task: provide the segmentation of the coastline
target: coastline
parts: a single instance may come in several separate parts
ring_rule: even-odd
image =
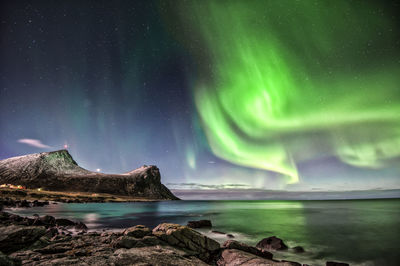
[[[311,203],[311,210],[318,210],[325,211],[343,208],[347,203],[343,201],[328,201],[304,202],[248,201],[233,201],[233,209],[220,212],[221,208],[225,206],[226,201],[211,201],[207,202],[201,201],[160,201],[152,203],[140,202],[129,204],[122,203],[67,204],[52,205],[34,208],[11,208],[10,212],[23,216],[34,217],[37,212],[41,216],[48,215],[75,220],[83,221],[89,228],[85,234],[94,233],[102,234],[102,232],[119,234],[118,238],[125,229],[141,223],[149,228],[154,228],[161,223],[167,222],[184,225],[191,219],[210,219],[213,224],[213,228],[200,228],[195,230],[211,239],[218,241],[222,245],[227,240],[226,235],[219,235],[217,231],[235,235],[233,240],[239,241],[254,247],[259,239],[277,234],[284,240],[289,247],[289,251],[273,251],[274,259],[279,260],[288,260],[301,262],[310,265],[325,265],[326,260],[336,260],[348,262],[352,265],[381,265],[374,262],[368,254],[364,254],[366,260],[342,256],[343,249],[339,252],[327,254],[325,248],[335,248],[335,243],[327,242],[321,246],[321,242],[315,241],[311,242],[303,241],[308,236],[301,233],[305,225],[295,226],[291,223],[284,222],[285,226],[289,226],[290,230],[296,230],[296,234],[290,233],[284,228],[278,227],[273,223],[294,220],[299,222],[297,212],[303,212],[299,205]],[[370,205],[373,201],[368,200],[350,205],[353,211],[355,206],[359,206],[361,211],[366,208],[381,208],[386,202],[380,204],[378,199],[377,205]],[[263,224],[268,225],[264,230],[255,229],[260,233],[253,234],[231,225],[234,221],[241,224],[248,223],[252,224],[246,229],[255,228],[262,228]],[[85,213],[96,213],[96,209],[99,210],[97,218],[99,223],[90,221],[90,217],[86,217]],[[273,210],[279,206],[284,206],[288,217],[281,217],[279,213]],[[251,213],[258,210],[260,206],[267,207],[263,211],[263,215],[252,216]],[[297,245],[303,246],[306,251],[301,254],[295,253],[293,249]],[[246,217],[268,218],[268,222],[248,220]],[[393,256],[386,259],[387,265],[393,265]],[[343,239],[344,235],[351,237],[350,231],[335,238]],[[103,221],[101,212],[111,216]],[[315,227],[315,232],[323,228],[327,229],[328,223],[324,227],[320,228]],[[247,211],[232,212],[236,208]],[[344,217],[345,212],[339,212],[339,217]],[[314,228],[315,224],[311,223],[307,225]],[[325,240],[336,241],[330,237]],[[154,209],[158,214],[154,216],[153,211]],[[321,257],[316,254],[326,254]],[[383,235],[381,239],[388,239]],[[368,236],[362,240],[368,240]],[[390,201],[390,205],[395,204]],[[362,260],[368,264],[363,264]]]
[[[23,217],[3,211],[0,215],[0,265],[69,265],[73,264],[80,265],[257,265],[294,266],[303,265],[297,262],[275,259],[272,251],[286,248],[281,239],[278,245],[270,245],[269,240],[265,240],[265,247],[253,247],[234,240],[227,240],[222,246],[216,241],[187,226],[177,224],[163,223],[152,229],[142,225],[138,225],[120,230],[89,231],[85,224],[58,217],[46,216]],[[203,222],[195,221],[195,226],[203,227]],[[330,262],[325,265],[349,265]]]
[[[30,203],[34,201],[47,202],[78,203],[93,203],[116,202],[153,202],[163,200],[169,200],[167,199],[156,199],[140,197],[132,197],[120,195],[101,193],[77,192],[46,191],[45,190],[29,189],[0,188],[0,203],[7,207],[11,207],[13,201],[18,202],[24,201]],[[24,207],[30,207],[25,205]]]

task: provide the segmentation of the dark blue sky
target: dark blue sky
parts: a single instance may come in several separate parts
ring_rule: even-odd
[[[0,38],[0,159],[25,154],[61,149],[66,145],[75,159],[81,166],[91,170],[100,169],[104,172],[125,172],[145,164],[156,164],[161,170],[163,182],[177,188],[199,188],[197,184],[208,185],[210,189],[219,184],[231,188],[255,188],[301,190],[332,190],[400,188],[399,167],[393,164],[377,169],[358,167],[346,164],[322,150],[319,155],[299,160],[297,166],[300,177],[300,183],[288,185],[282,175],[270,171],[243,166],[221,159],[212,152],[194,102],[193,85],[201,77],[208,53],[207,48],[195,34],[184,40],[175,20],[177,9],[158,1],[2,1],[0,8],[1,19]],[[398,162],[398,157],[389,158]]]

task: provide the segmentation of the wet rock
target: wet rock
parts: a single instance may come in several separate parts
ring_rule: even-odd
[[[29,202],[26,200],[21,200],[23,201],[19,201],[16,203],[16,207],[23,208],[27,208],[31,207],[30,202]]]
[[[349,266],[349,264],[340,262],[328,261],[327,263],[326,261],[326,266]]]
[[[273,258],[273,254],[267,251],[263,251],[255,247],[250,246],[240,242],[233,240],[227,240],[223,245],[222,247],[228,249],[232,249],[241,250],[255,255],[261,257],[268,259],[272,259]]]
[[[256,246],[258,248],[262,250],[287,250],[288,248],[286,244],[279,238],[275,237],[277,236],[273,236],[271,237],[265,238],[258,242]]]
[[[50,238],[51,238],[58,234],[58,229],[54,227],[51,227],[47,229],[45,235],[46,236]]]
[[[296,253],[304,253],[305,251],[303,247],[299,246],[296,246],[291,249]]]
[[[282,260],[279,262],[285,262],[290,264],[288,265],[297,266],[306,266],[308,265],[304,265],[303,263],[303,265],[297,262],[286,260]]]
[[[136,226],[128,228],[124,231],[124,235],[127,236],[129,236],[137,238],[142,238],[146,236],[151,235],[151,230],[143,225],[136,225]]]
[[[183,226],[178,224],[162,223],[153,229],[153,234],[162,240],[168,243],[173,246],[180,247],[192,251],[198,255],[200,259],[204,261],[208,261],[213,253],[214,253],[220,249],[219,243],[214,240],[207,237],[197,232],[186,226]]]
[[[0,251],[1,251],[7,254],[18,250],[27,247],[33,243],[46,233],[45,227],[39,226],[21,226],[12,225],[8,226],[0,227]]]
[[[213,230],[210,232],[217,234],[221,234],[225,235],[227,233],[224,232]]]
[[[76,223],[74,227],[76,230],[87,231],[88,229],[86,225],[82,222],[77,222],[79,223]]]
[[[72,221],[67,219],[56,219],[55,221],[58,227],[59,226],[75,226],[75,222]]]
[[[225,249],[221,254],[217,262],[217,265],[222,266],[228,266],[233,265],[237,266],[241,265],[252,266],[266,265],[273,266],[290,266],[294,265],[290,262],[281,262],[268,259],[260,257],[255,255],[241,250],[233,249]]]
[[[234,235],[230,234],[227,234],[227,237],[230,238],[234,238]]]
[[[23,220],[23,217],[13,214],[10,214],[12,215],[8,215],[10,216],[8,217],[10,221],[17,222],[19,222]]]
[[[52,216],[46,215],[44,216],[43,216],[39,218],[42,223],[46,225],[53,226],[56,224],[56,219]]]
[[[189,221],[187,224],[188,227],[193,228],[197,228],[212,227],[212,224],[210,220],[199,220],[197,221]]]

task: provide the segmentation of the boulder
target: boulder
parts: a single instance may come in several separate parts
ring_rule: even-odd
[[[137,238],[125,235],[122,236],[112,241],[111,245],[116,248],[131,248],[135,247],[135,248],[139,247],[152,246],[162,244],[162,241],[157,238],[158,237],[152,236],[146,236],[142,238]]]
[[[299,246],[296,246],[291,249],[296,253],[304,253],[305,251],[303,247]]]
[[[143,225],[136,225],[136,226],[128,228],[124,231],[124,235],[133,237],[138,238],[142,238],[146,236],[151,235],[151,230]]]
[[[349,266],[349,264],[340,262],[328,261],[327,263],[326,261],[326,266]]]
[[[57,226],[75,226],[76,223],[68,219],[64,219],[63,218],[59,219],[56,219],[55,222]]]
[[[256,246],[258,248],[262,250],[287,250],[288,248],[286,244],[279,238],[275,237],[277,236],[273,236],[271,237],[265,238],[258,242]]]
[[[119,249],[113,253],[117,257],[113,260],[116,265],[157,265],[161,266],[165,265],[188,266],[204,266],[209,265],[195,257],[189,255],[183,251],[169,246],[150,246],[152,247],[147,247],[128,249]]]
[[[0,227],[0,251],[1,251],[7,254],[21,249],[29,246],[41,237],[46,233],[45,227],[39,226],[21,226],[12,225],[8,226]]]
[[[250,266],[257,266],[261,265],[276,266],[288,266],[301,265],[299,264],[294,264],[291,262],[281,262],[268,259],[260,257],[255,255],[241,250],[233,249],[225,249],[221,254],[217,262],[217,265],[222,266],[229,266],[233,265],[237,266],[241,265]]]
[[[220,234],[224,235],[227,233],[224,232],[213,230],[211,232],[216,234]],[[190,227],[190,226],[189,225],[189,227]]]
[[[197,228],[212,227],[212,224],[210,220],[199,220],[197,221],[189,221],[187,224],[188,227],[193,228]]]
[[[77,222],[74,227],[77,231],[78,230],[87,231],[88,229],[86,225],[82,222]]]
[[[226,249],[233,249],[240,250],[268,259],[272,259],[273,258],[273,254],[267,251],[264,251],[259,249],[234,240],[227,240],[223,245],[222,247]]]
[[[44,216],[43,216],[39,218],[42,223],[46,225],[53,226],[56,224],[56,219],[52,216],[46,215]]]
[[[197,254],[199,258],[205,261],[209,260],[212,254],[213,254],[220,249],[220,244],[216,241],[207,237],[188,227],[177,224],[166,223],[162,223],[153,229],[153,234],[162,240],[168,243],[173,246],[180,247],[187,250],[191,251]]]

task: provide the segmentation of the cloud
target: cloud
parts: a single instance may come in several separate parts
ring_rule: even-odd
[[[178,197],[185,200],[328,200],[351,199],[363,199],[386,198],[400,198],[400,189],[384,190],[372,190],[350,191],[331,191],[309,192],[299,192],[279,191],[259,189],[171,189],[171,192]]]
[[[52,147],[45,144],[43,144],[40,140],[34,139],[19,139],[17,142],[29,145],[30,146],[36,147],[39,148],[43,148],[43,149],[47,148],[51,148]]]
[[[167,186],[174,189],[236,189],[240,188],[241,189],[246,189],[251,187],[245,184],[227,184],[211,185],[196,183],[167,183]]]

